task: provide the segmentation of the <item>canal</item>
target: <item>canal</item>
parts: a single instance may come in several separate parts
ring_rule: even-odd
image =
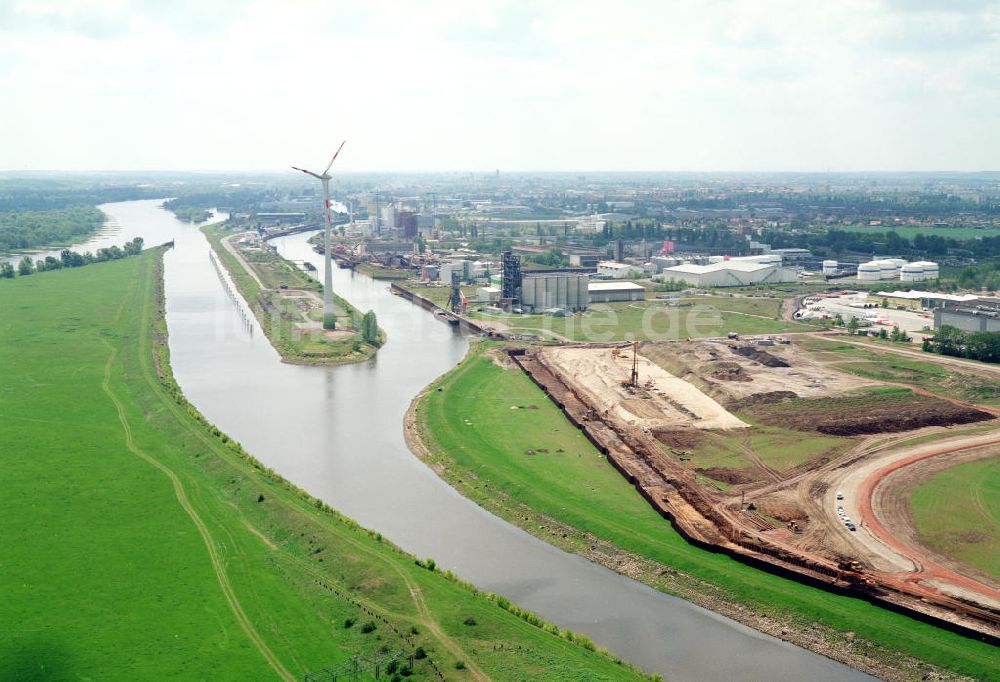
[[[547,620],[584,633],[603,646],[647,669],[673,680],[857,680],[873,679],[845,666],[648,587],[544,543],[462,497],[409,451],[402,434],[402,418],[412,398],[434,379],[462,360],[469,344],[461,333],[414,305],[389,293],[386,284],[347,270],[334,270],[334,289],[361,310],[374,310],[389,340],[370,363],[336,367],[284,365],[259,329],[248,330],[209,259],[209,245],[195,226],[179,222],[152,200],[103,205],[125,238],[150,235],[146,245],[174,239],[176,247],[167,254],[165,272],[171,359],[177,380],[193,404],[268,467],[413,554],[430,558],[485,590],[502,594]],[[322,268],[322,258],[311,250],[305,233],[273,240],[282,256],[295,260],[307,260]]]

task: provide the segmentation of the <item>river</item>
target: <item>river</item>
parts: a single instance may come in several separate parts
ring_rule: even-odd
[[[389,341],[371,362],[339,367],[311,367],[284,364],[258,328],[249,333],[209,260],[209,245],[196,227],[179,221],[152,201],[135,201],[101,206],[127,237],[143,236],[148,245],[174,239],[176,246],[165,257],[167,309],[172,364],[178,382],[194,405],[262,462],[307,491],[410,552],[430,558],[483,589],[502,594],[549,621],[579,631],[640,666],[674,680],[865,680],[874,679],[843,665],[761,633],[682,600],[658,592],[579,557],[550,546],[465,499],[413,455],[404,442],[401,420],[412,398],[431,381],[461,361],[469,345],[461,333],[420,308],[389,293],[385,284],[347,270],[334,269],[334,289],[362,310],[374,309]],[[273,240],[282,255],[293,260],[309,260],[322,269],[322,260],[307,244],[308,233]]]

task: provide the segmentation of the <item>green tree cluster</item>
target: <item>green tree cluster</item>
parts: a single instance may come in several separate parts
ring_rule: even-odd
[[[381,341],[375,312],[370,310],[361,317],[360,330],[362,339],[369,344],[377,347],[381,345]]]
[[[81,241],[85,237],[95,232],[104,223],[104,214],[94,206],[75,206],[71,207],[41,211],[9,211],[0,213],[0,252],[41,247],[47,245]]]
[[[992,363],[1000,362],[1000,332],[967,332],[950,325],[943,325],[935,333],[933,337],[925,337],[922,350],[951,356],[962,357]]]

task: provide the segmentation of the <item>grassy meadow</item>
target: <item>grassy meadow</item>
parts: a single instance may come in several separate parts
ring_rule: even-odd
[[[629,573],[654,587],[711,606],[710,597],[806,629],[814,622],[828,627],[827,639],[838,640],[849,630],[866,643],[870,657],[895,665],[908,656],[975,677],[990,677],[1000,662],[995,648],[935,628],[853,598],[834,595],[756,570],[733,560],[689,545],[652,509],[526,375],[516,368],[501,368],[489,354],[490,344],[479,344],[457,368],[434,383],[415,405],[418,427],[429,452],[429,459],[451,484],[489,510],[562,548],[588,556],[599,539],[642,559],[656,562],[653,570]],[[776,466],[794,465],[798,458],[784,459],[776,442],[772,460]],[[634,566],[638,562],[625,558],[623,566]],[[833,443],[815,444],[817,451]]]
[[[909,500],[911,514],[921,541],[946,555],[975,567],[1000,580],[1000,458],[993,458],[958,465],[937,473],[916,487]]]
[[[570,633],[553,634],[536,618],[430,568],[298,490],[262,466],[186,402],[171,375],[159,289],[160,250],[134,258],[0,281],[0,443],[0,548],[0,679],[301,679],[305,673],[346,662],[351,656],[422,647],[429,656],[415,660],[414,678],[436,677],[439,669],[450,679],[630,679],[639,675]]]

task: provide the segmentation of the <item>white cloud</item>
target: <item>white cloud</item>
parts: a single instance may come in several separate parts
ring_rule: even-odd
[[[157,2],[34,0],[0,9],[1,168],[281,168],[290,163],[317,163],[345,136],[344,169],[594,169],[711,170],[996,168],[1000,153],[995,127],[1000,117],[1000,10],[997,2],[913,5],[852,0],[834,4],[791,1],[573,2],[568,0],[396,2]]]

